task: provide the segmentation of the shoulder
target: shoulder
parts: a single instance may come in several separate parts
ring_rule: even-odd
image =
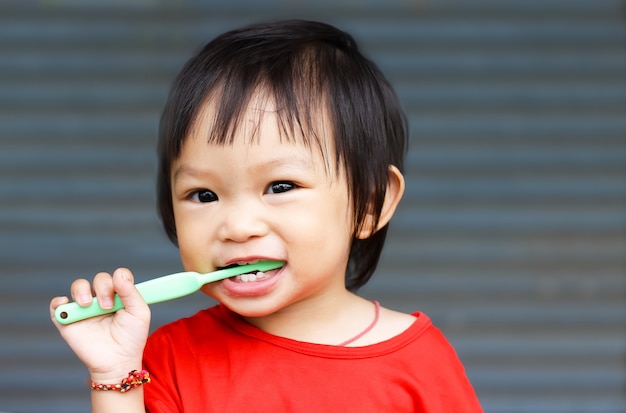
[[[419,319],[414,315],[404,313],[382,307],[379,308],[378,320],[369,333],[350,345],[354,347],[366,346],[379,343],[385,342],[403,335],[409,330],[418,327],[416,324],[425,325],[431,323],[426,316]]]
[[[403,334],[407,330],[416,323],[420,323],[426,321],[428,325],[430,321],[423,317],[419,322],[416,316],[381,307],[380,312],[380,316],[378,328],[372,333],[377,333],[379,341],[384,341]]]
[[[380,308],[380,322],[383,329],[393,336],[398,335],[405,331],[417,321],[417,317],[412,314],[408,314],[382,307]],[[423,317],[422,321],[430,322],[427,317]]]
[[[410,314],[397,311],[381,306],[377,325],[368,334],[351,345],[355,347],[378,346],[388,346],[402,348],[406,351],[412,352],[417,351],[427,353],[431,355],[436,354],[442,356],[456,358],[456,353],[451,344],[441,331],[432,322],[428,315],[422,312],[417,312]]]

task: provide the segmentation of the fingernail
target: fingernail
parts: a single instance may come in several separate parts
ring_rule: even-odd
[[[125,281],[130,281],[130,275],[127,271],[123,269],[119,269],[120,274]]]
[[[82,305],[86,305],[92,302],[93,298],[92,296],[88,295],[81,295],[77,297],[77,299],[78,303]]]
[[[101,299],[101,303],[100,304],[103,309],[109,309],[113,307],[113,300],[109,297],[105,297]]]

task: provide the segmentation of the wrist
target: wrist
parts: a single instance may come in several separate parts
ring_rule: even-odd
[[[133,370],[123,379],[119,383],[109,384],[100,383],[93,381],[90,386],[92,390],[101,391],[116,391],[121,393],[125,393],[145,384],[150,383],[150,374],[145,370]]]
[[[142,365],[140,361],[136,363],[132,363],[116,366],[115,369],[107,371],[95,370],[89,370],[90,381],[95,383],[104,384],[119,384],[123,380],[128,377],[130,371],[142,371]]]

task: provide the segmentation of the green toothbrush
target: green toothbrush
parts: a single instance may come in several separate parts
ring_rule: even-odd
[[[205,284],[234,276],[257,271],[267,271],[282,267],[285,263],[280,261],[265,260],[256,263],[226,268],[208,273],[202,274],[195,272],[183,272],[167,275],[137,284],[136,287],[148,305],[178,298],[197,292]],[[95,297],[90,305],[82,307],[75,302],[60,305],[55,311],[55,318],[61,324],[69,324],[89,318],[112,313],[124,308],[118,295],[115,295],[114,305],[111,309],[103,310],[99,305]]]

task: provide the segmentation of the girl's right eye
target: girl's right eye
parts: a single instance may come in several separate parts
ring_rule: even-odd
[[[199,190],[192,193],[190,197],[193,201],[203,203],[214,202],[218,200],[218,198],[216,194],[212,191],[211,190],[203,189],[204,190]]]

